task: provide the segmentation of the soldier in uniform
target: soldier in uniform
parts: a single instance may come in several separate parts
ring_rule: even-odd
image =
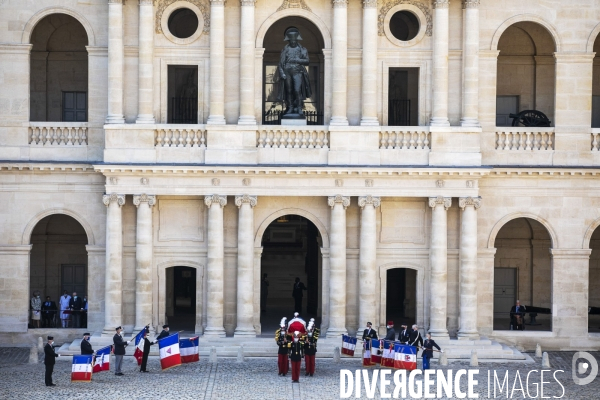
[[[315,327],[312,318],[309,322],[307,330],[308,330],[307,336],[304,341],[305,369],[306,371],[305,376],[313,376],[316,367],[315,363],[315,359],[317,350],[317,343],[320,331]]]
[[[398,340],[402,343],[400,344],[406,344],[408,341],[410,336],[410,332],[407,327],[407,325],[402,325],[401,327],[401,331],[399,334]]]
[[[275,339],[278,346],[278,376],[285,376],[288,372],[289,365],[288,362],[289,342],[286,330],[286,322],[287,318],[284,317],[280,323],[280,328],[276,331],[275,335]]]
[[[169,336],[170,335],[169,330],[169,326],[170,325],[166,324],[162,326],[163,329],[159,335],[156,339],[154,343],[157,343],[158,341],[159,340]]]
[[[81,347],[81,354],[84,355],[93,355],[94,353],[92,346],[89,341],[90,335],[90,333],[86,332],[83,336],[80,347]]]
[[[45,372],[45,385],[50,387],[56,386],[52,381],[52,376],[53,370],[55,363],[55,359],[60,356],[54,352],[53,344],[54,340],[53,341],[53,336],[48,336],[47,339],[48,341],[44,347],[44,352],[45,358],[44,356]]]
[[[300,374],[301,364],[302,357],[304,356],[304,345],[301,340],[301,336],[299,331],[295,331],[293,336],[293,340],[289,347],[289,356],[291,361],[292,375],[292,383],[298,383]]]

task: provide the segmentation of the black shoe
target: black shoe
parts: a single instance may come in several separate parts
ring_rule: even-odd
[[[299,383],[299,381],[297,380],[293,380],[292,383]]]
[[[306,371],[305,376],[309,376],[309,373],[307,372]]]
[[[125,374],[122,373],[118,373],[115,375],[119,376],[123,376]]]
[[[312,378],[313,374],[313,373],[311,373],[310,375]]]

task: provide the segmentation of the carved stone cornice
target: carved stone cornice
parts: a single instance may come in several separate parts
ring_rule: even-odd
[[[203,19],[204,24],[202,34],[210,34],[210,7],[209,2],[211,3],[215,1],[205,0],[185,0],[188,2],[195,5],[200,9]],[[162,33],[162,17],[167,7],[176,2],[181,0],[155,0],[156,9],[155,24],[155,29],[156,33]],[[219,1],[224,4],[224,0]]]
[[[283,2],[279,8],[278,7],[277,11],[281,11],[290,8],[303,9],[308,11],[312,11],[311,10],[306,4],[304,0],[283,0]]]
[[[226,206],[227,204],[227,197],[218,195],[214,194],[216,195],[211,195],[205,196],[205,200],[204,201],[206,206],[210,208],[213,204],[219,204],[222,208]]]
[[[342,204],[345,210],[350,204],[350,197],[346,196],[338,195],[334,195],[336,196],[329,196],[328,199],[328,205],[333,209],[336,204]]]
[[[433,0],[432,3],[434,9],[437,8],[449,8],[450,0]]]
[[[252,208],[256,206],[257,204],[257,196],[253,196],[246,194],[238,196],[235,196],[235,205],[239,208],[244,204],[249,204]]]
[[[438,197],[429,197],[429,207],[434,208],[438,205],[443,205],[446,211],[447,210],[451,207],[452,202],[452,198],[450,197],[436,196]]]
[[[241,7],[242,6],[254,6],[256,1],[257,0],[240,0]]]
[[[480,0],[463,0],[462,6],[463,4],[463,9],[472,8],[478,8],[480,4]]]
[[[151,207],[155,205],[156,201],[156,196],[154,195],[140,194],[142,195],[134,195],[133,198],[133,203],[137,208],[143,202],[147,202],[149,207]]]
[[[381,199],[380,197],[368,195],[369,196],[360,196],[358,199],[358,205],[363,209],[367,204],[371,204],[375,208],[379,207],[381,203]]]
[[[433,28],[431,11],[429,6],[423,2],[414,0],[387,0],[382,3],[382,7],[379,12],[378,19],[378,36],[385,36],[384,26],[385,22],[385,18],[388,12],[394,7],[401,4],[406,4],[414,6],[418,8],[422,11],[425,16],[427,24],[426,25],[426,36],[432,36],[432,26]]]
[[[335,8],[341,7],[342,8],[347,8],[348,2],[348,0],[332,0],[332,7]]]
[[[225,2],[227,1],[223,0],[209,0],[210,4],[213,5],[213,4],[216,5],[221,5],[225,6]]]
[[[103,195],[103,204],[108,207],[109,206],[111,202],[117,202],[118,206],[123,206],[125,203],[125,195],[123,195],[115,193],[110,193],[112,194],[107,194]]]
[[[139,0],[139,5],[152,5],[156,4],[157,0]]]
[[[363,8],[376,8],[377,6],[377,0],[363,0]]]
[[[481,207],[482,199],[481,197],[462,197],[460,198],[459,199],[459,207],[463,210],[468,206],[472,206],[476,209],[480,208]]]
[[[126,0],[108,0],[108,3],[111,4],[122,4],[124,5]]]

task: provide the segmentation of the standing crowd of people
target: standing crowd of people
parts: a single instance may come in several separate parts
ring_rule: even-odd
[[[76,292],[73,292],[72,296],[65,290],[59,299],[57,307],[56,302],[52,300],[50,296],[46,296],[45,301],[42,301],[39,291],[34,292],[31,302],[31,324],[32,328],[83,328],[87,326],[87,319],[88,303],[86,294],[82,297],[78,296]],[[60,325],[58,325],[58,319],[60,319]]]

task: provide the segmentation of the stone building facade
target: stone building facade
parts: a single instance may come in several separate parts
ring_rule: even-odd
[[[63,289],[83,288],[89,299],[88,330],[110,335],[118,324],[130,332],[149,323],[155,328],[178,320],[177,310],[186,310],[188,329],[209,336],[256,336],[267,327],[261,308],[261,276],[270,275],[268,308],[289,313],[291,284],[296,275],[308,283],[307,312],[317,317],[328,337],[361,329],[368,319],[383,333],[387,319],[414,322],[437,337],[494,338],[527,347],[539,342],[556,349],[600,347],[600,319],[592,310],[600,305],[600,62],[600,0],[555,1],[421,0],[107,0],[0,0],[0,293],[0,342],[15,342],[38,331],[28,327],[30,297],[36,290],[57,300]],[[273,76],[284,41],[284,30],[296,26],[310,55],[309,76],[314,95],[306,101],[307,125],[282,125]],[[508,308],[517,300],[542,309],[532,330],[508,331]],[[548,117],[551,126],[511,126],[513,113],[538,109]]]

